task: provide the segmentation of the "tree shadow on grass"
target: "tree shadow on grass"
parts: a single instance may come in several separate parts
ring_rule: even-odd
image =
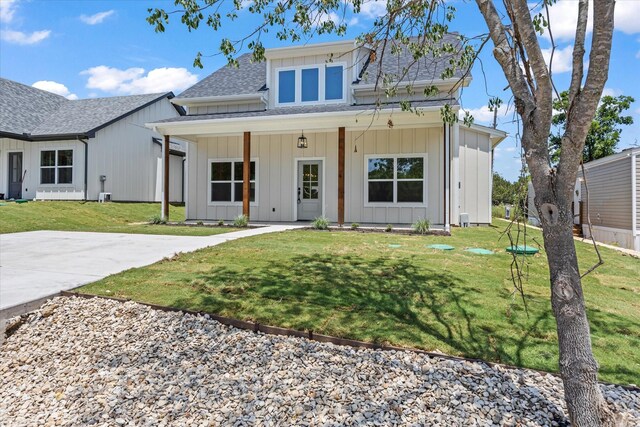
[[[410,256],[397,258],[381,256],[364,260],[354,255],[311,254],[295,256],[282,262],[257,262],[252,267],[241,269],[218,267],[208,274],[199,275],[184,282],[196,289],[198,301],[192,299],[178,299],[171,304],[183,308],[196,308],[229,316],[269,324],[362,340],[423,348],[516,365],[524,364],[522,351],[533,344],[539,327],[553,320],[550,310],[544,311],[531,321],[522,322],[516,326],[524,330],[520,333],[501,327],[503,319],[487,320],[487,316],[505,316],[497,307],[486,307],[492,303],[485,289],[460,277],[453,272],[426,268]],[[482,315],[487,310],[496,312]],[[485,318],[478,322],[479,314]]]

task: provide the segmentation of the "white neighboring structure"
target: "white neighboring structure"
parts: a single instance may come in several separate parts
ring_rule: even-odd
[[[255,221],[307,221],[322,215],[337,223],[411,223],[423,217],[445,228],[459,223],[460,213],[467,213],[471,224],[491,224],[492,149],[506,137],[505,132],[481,126],[444,125],[440,111],[447,104],[456,113],[459,108],[460,84],[467,85],[471,79],[460,74],[444,81],[441,76],[451,57],[425,58],[416,62],[406,48],[397,55],[386,51],[381,64],[383,73],[405,76],[399,87],[412,84],[414,93],[389,97],[374,83],[378,64],[372,61],[376,53],[352,40],[265,50],[266,63],[252,63],[250,53],[239,57],[239,68],[224,67],[185,91],[171,102],[188,108],[189,115],[148,123],[161,134],[188,140],[186,216],[191,220],[231,219],[243,212]],[[402,110],[400,102],[408,99],[420,114]],[[443,42],[458,44],[457,35],[448,35]],[[435,87],[438,93],[425,97],[425,89]]]
[[[170,103],[173,93],[165,93],[79,100],[72,101],[57,95],[5,79],[0,79],[0,192],[7,199],[76,200],[97,200],[100,192],[109,192],[113,201],[132,201],[155,202],[161,201],[163,165],[162,160],[162,136],[143,125],[150,121],[179,117],[185,110]],[[172,141],[170,149],[170,201],[182,203],[185,147]]]
[[[581,214],[583,235],[590,237],[587,222],[587,213],[589,214],[595,240],[605,243],[613,244],[640,252],[640,148],[626,149],[620,153],[590,162],[584,164],[588,194],[588,202],[586,195],[585,183],[583,179],[579,179],[579,187],[582,198],[582,209]]]

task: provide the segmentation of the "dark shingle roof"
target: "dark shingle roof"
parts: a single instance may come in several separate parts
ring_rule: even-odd
[[[376,80],[376,76],[380,73],[393,75],[396,83],[400,78],[402,82],[433,81],[441,80],[441,75],[446,68],[451,66],[450,61],[453,55],[444,55],[436,57],[433,54],[429,53],[417,60],[414,59],[412,54],[405,45],[398,44],[391,39],[384,48],[381,62],[373,62],[369,63],[358,84],[373,84]],[[460,49],[460,41],[457,34],[445,34],[439,44],[441,47],[444,43],[448,43]],[[453,78],[462,78],[465,71],[457,69],[454,73]],[[398,48],[400,52],[393,52],[394,45]],[[408,70],[404,76],[405,70]]]
[[[207,120],[222,120],[232,118],[252,118],[261,117],[284,116],[315,113],[336,113],[354,111],[368,111],[375,112],[376,106],[372,104],[368,105],[362,104],[355,105],[339,104],[328,104],[326,105],[300,106],[290,107],[283,107],[267,110],[261,110],[245,112],[223,113],[196,115],[189,115],[161,120],[153,123],[179,122],[183,122]],[[414,108],[439,107],[446,104],[453,106],[458,106],[457,100],[453,98],[413,101],[410,105]],[[381,104],[380,109],[388,109],[395,108],[400,109],[399,103]]]
[[[247,53],[238,58],[238,68],[225,66],[184,91],[176,98],[192,98],[214,96],[238,95],[258,93],[266,84],[266,62],[256,63],[251,63],[251,54]]]
[[[30,133],[36,127],[63,104],[69,101],[64,97],[2,78],[0,78],[0,131],[16,134]]]
[[[111,97],[105,98],[98,98],[70,101],[62,105],[55,113],[50,115],[31,132],[35,135],[80,134],[93,131],[133,111],[170,95],[166,93],[156,93],[154,94]]]
[[[13,134],[17,136],[23,136],[28,139],[35,138],[45,138],[49,136],[75,136],[88,135],[127,115],[139,110],[165,97],[173,97],[172,92],[150,94],[76,100],[69,100],[61,96],[5,79],[0,78],[0,133]]]

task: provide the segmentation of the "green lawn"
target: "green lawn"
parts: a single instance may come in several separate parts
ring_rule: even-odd
[[[147,234],[190,235],[196,236],[203,235],[210,235],[233,231],[232,228],[174,226],[141,224],[148,221],[154,216],[160,214],[160,203],[116,203],[39,201],[21,204],[6,202],[1,202],[6,204],[0,207],[0,234],[39,230],[87,231]],[[170,219],[174,221],[184,221],[185,214],[183,206],[170,206]]]
[[[509,267],[512,258],[504,252],[505,240],[499,241],[499,228],[454,229],[452,237],[424,237],[380,233],[296,231],[247,238],[187,254],[143,268],[130,270],[84,287],[81,292],[129,298],[145,302],[206,311],[267,324],[368,341],[420,348],[550,371],[557,371],[557,348],[555,324],[550,305],[547,265],[544,255],[529,257],[529,281],[526,285],[528,317],[518,296],[513,298]],[[640,373],[640,280],[640,260],[602,248],[606,264],[585,279],[584,284],[595,353],[601,365],[601,379],[621,383],[637,383]],[[577,242],[582,270],[596,261],[590,246]],[[492,256],[474,255],[461,250],[471,246],[480,246],[498,251]],[[424,247],[433,243],[445,243],[457,247],[453,252],[441,252]],[[540,234],[532,230],[530,236],[541,242]]]

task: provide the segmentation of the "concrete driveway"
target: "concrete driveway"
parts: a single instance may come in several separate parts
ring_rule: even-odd
[[[45,298],[56,294],[63,290],[69,290],[131,268],[148,265],[179,252],[188,252],[245,237],[297,228],[296,226],[274,225],[271,226],[203,237],[130,234],[51,231],[38,231],[0,235],[0,313],[6,318],[35,308]]]

